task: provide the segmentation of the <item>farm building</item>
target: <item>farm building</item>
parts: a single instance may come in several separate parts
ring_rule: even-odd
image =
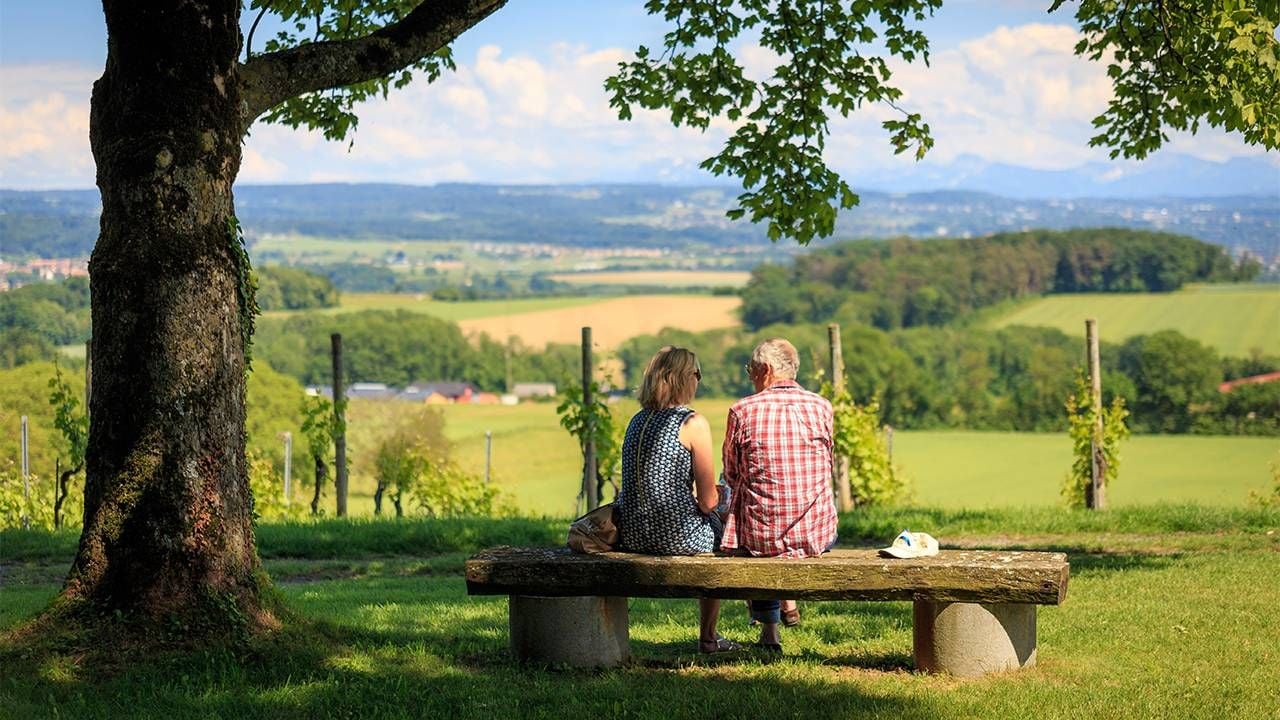
[[[440,404],[471,403],[477,391],[471,383],[460,382],[419,382],[407,386],[397,397],[404,400],[429,404]]]
[[[369,399],[389,399],[396,395],[395,391],[384,383],[358,382],[346,387],[345,394],[348,399],[354,398]],[[332,385],[316,385],[306,387],[306,394],[310,396],[321,396],[332,400],[333,394]]]
[[[557,390],[555,383],[541,382],[516,382],[512,388],[511,393],[519,398],[540,398],[555,397]]]
[[[1231,392],[1234,388],[1245,385],[1256,384],[1261,384],[1280,381],[1280,372],[1273,372],[1245,377],[1221,383],[1218,387],[1219,392],[1224,393]]]

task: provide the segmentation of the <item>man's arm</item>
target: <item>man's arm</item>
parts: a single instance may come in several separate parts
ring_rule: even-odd
[[[728,412],[725,435],[722,448],[722,458],[723,474],[725,482],[736,494],[738,490],[738,486],[741,481],[737,439],[738,431],[738,416],[732,408]]]

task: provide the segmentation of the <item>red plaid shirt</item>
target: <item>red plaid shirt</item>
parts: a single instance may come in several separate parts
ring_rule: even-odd
[[[832,449],[833,415],[831,404],[822,396],[807,391],[793,381],[784,381],[738,401],[729,411],[723,449],[724,479],[733,492],[722,544],[722,549],[744,549],[756,556],[780,556],[803,557],[821,555],[836,538],[837,520],[832,491]]]

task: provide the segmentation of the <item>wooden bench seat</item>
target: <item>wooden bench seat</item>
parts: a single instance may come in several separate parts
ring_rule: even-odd
[[[1064,553],[999,551],[944,551],[933,557],[907,560],[880,558],[874,550],[834,550],[818,558],[792,559],[725,556],[653,556],[624,553],[580,555],[563,548],[496,547],[480,552],[466,562],[467,591],[473,595],[509,594],[512,650],[518,658],[583,666],[607,666],[624,662],[629,656],[626,597],[690,597],[879,601],[909,600],[914,602],[914,654],[917,668],[969,676],[1034,665],[1036,605],[1059,605],[1065,598],[1070,568]]]

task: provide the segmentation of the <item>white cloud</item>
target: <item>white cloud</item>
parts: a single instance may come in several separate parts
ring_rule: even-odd
[[[431,183],[445,181],[515,182],[640,181],[687,180],[703,177],[696,164],[715,153],[736,124],[717,119],[707,133],[671,126],[665,113],[637,110],[632,122],[619,122],[602,83],[629,54],[623,50],[557,42],[537,57],[524,54],[507,55],[497,45],[484,46],[434,83],[417,82],[357,109],[361,120],[352,145],[325,141],[319,133],[257,124],[246,141],[240,179],[246,182],[303,182],[329,180]],[[937,141],[924,166],[939,170],[963,157],[1046,170],[1072,168],[1088,162],[1108,163],[1105,150],[1089,148],[1090,120],[1104,109],[1111,92],[1103,67],[1074,56],[1077,32],[1067,25],[1035,24],[998,28],[933,55],[931,67],[894,63],[894,81],[906,91],[901,106],[924,115]],[[88,143],[88,97],[99,71],[76,66],[10,66],[0,67],[0,187],[89,187],[94,179]],[[867,106],[848,119],[834,118],[827,156],[836,167],[873,185],[877,174],[916,171],[913,161],[893,156],[880,123],[898,114],[885,106]],[[1167,150],[1217,161],[1261,152],[1220,131],[1206,130],[1198,136],[1176,135]],[[751,76],[769,74],[780,58],[754,44],[744,43],[734,49]]]
[[[84,68],[61,65],[4,65],[0,70],[0,187],[35,188],[91,187],[94,183],[94,165],[90,151],[88,129],[88,101],[92,85],[99,72]]]

